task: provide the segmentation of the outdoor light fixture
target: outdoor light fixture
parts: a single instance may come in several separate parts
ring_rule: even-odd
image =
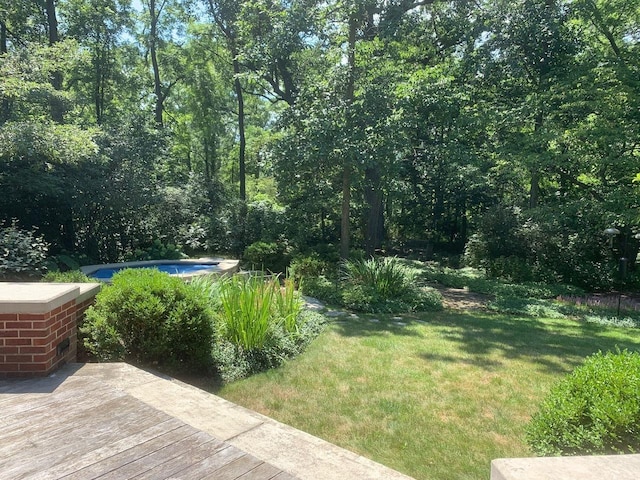
[[[602,232],[608,237],[609,237],[610,248],[613,249],[613,245],[614,239],[616,236],[620,234],[620,230],[614,227],[610,227],[606,229]]]

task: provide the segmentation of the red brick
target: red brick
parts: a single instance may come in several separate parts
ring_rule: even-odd
[[[47,348],[46,346],[36,346],[38,347],[30,346],[25,346],[21,347],[12,347],[10,348],[14,348],[18,349],[19,348],[19,353],[24,354],[42,354],[46,353],[48,349]],[[5,347],[5,348],[9,348],[9,347]]]
[[[44,315],[46,314],[38,313],[40,314],[25,313],[21,313],[17,316],[19,320],[45,320]]]
[[[32,327],[32,322],[28,321],[17,321],[13,322],[5,322],[5,329],[8,330],[12,329],[23,330],[31,329]]]
[[[33,359],[32,355],[6,355],[5,358],[5,362],[8,363],[30,363],[34,360]]]
[[[47,316],[47,317],[41,320],[32,322],[35,323],[33,324],[39,323],[43,325],[44,326],[51,326],[55,321],[55,316]]]
[[[11,346],[11,347],[7,346],[4,346],[0,347],[0,354],[5,355],[16,354],[20,353],[19,348],[19,347],[15,346]],[[26,348],[31,348],[29,347],[23,347]],[[25,353],[29,353],[27,352],[22,352]]]
[[[45,354],[37,355],[33,355],[33,362],[36,363],[45,363],[49,362],[54,358],[56,357],[56,353],[53,349],[51,352]]]
[[[10,346],[14,346],[31,345],[32,343],[31,339],[27,338],[8,338],[3,341],[5,341],[5,345]]]
[[[48,329],[44,330],[36,330],[20,331],[20,337],[33,338],[44,338],[49,337],[50,333]]]
[[[32,345],[36,346],[49,345],[55,340],[55,335],[54,337],[48,336],[49,337],[41,338],[37,338],[31,339]]]
[[[4,364],[0,364],[0,372],[15,372],[19,371],[19,364],[9,364],[5,362],[2,363]]]
[[[0,331],[0,337],[6,337],[4,338],[11,337],[18,337],[19,335],[19,331],[17,330],[4,330]]]
[[[13,321],[17,320],[18,317],[16,313],[0,313],[0,321]]]

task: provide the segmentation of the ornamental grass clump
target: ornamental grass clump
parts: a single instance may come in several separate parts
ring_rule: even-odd
[[[261,349],[275,330],[282,329],[289,334],[294,333],[300,328],[300,314],[304,305],[296,289],[293,279],[285,279],[281,287],[279,277],[267,277],[262,275],[224,277],[218,281],[218,292],[220,305],[219,314],[221,336],[232,343],[246,350]]]
[[[371,259],[347,261],[343,263],[343,287],[342,300],[346,307],[356,310],[367,312],[404,312],[414,310],[438,310],[442,308],[442,297],[436,290],[426,287],[419,287],[416,282],[416,274],[395,258]]]
[[[281,286],[279,276],[252,275],[225,277],[216,282],[219,306],[217,313],[218,336],[214,344],[213,353],[216,365],[223,381],[228,382],[265,369],[277,367],[286,359],[298,354],[320,331],[323,318],[303,311],[303,302],[295,287],[293,279],[286,278]]]
[[[220,298],[222,309],[220,313],[221,323],[221,335],[232,343],[248,350],[261,348],[267,340],[271,326],[272,316],[272,304],[274,300],[274,289],[271,281],[266,281],[263,277],[253,276],[246,277],[236,276],[220,279]]]
[[[588,358],[583,365],[575,369],[571,375],[554,387],[527,427],[527,442],[537,454],[544,456],[567,455],[602,455],[640,452],[640,352],[625,351],[598,353]]]

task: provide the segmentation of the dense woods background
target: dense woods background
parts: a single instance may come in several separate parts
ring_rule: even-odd
[[[286,257],[315,251],[321,254],[386,251],[428,258],[438,254],[463,255],[466,262],[515,280],[564,281],[594,288],[608,287],[616,280],[617,258],[629,258],[631,271],[638,251],[640,156],[640,4],[635,0],[379,0],[0,0],[0,221],[43,236],[56,263],[117,261],[153,249],[166,252],[173,244],[187,252],[228,252],[239,256],[250,246]],[[610,242],[601,232],[612,225],[621,233]]]

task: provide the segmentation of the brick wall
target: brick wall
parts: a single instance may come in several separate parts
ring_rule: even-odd
[[[75,362],[76,356],[77,332],[77,309],[75,299],[45,313],[6,313],[0,314],[0,376],[9,377],[47,375],[66,362]]]
[[[5,302],[0,317],[0,378],[46,376],[64,364],[77,361],[77,345],[78,339],[77,326],[87,308],[93,303],[98,289],[92,290],[90,286],[88,293],[79,295],[70,293],[56,301],[46,297],[45,303]],[[37,293],[37,283],[34,287],[18,285],[23,291],[28,288],[29,294],[32,288]],[[69,285],[62,285],[60,290],[69,292]],[[12,295],[20,295],[20,290],[13,290]],[[13,309],[19,313],[10,313]]]

